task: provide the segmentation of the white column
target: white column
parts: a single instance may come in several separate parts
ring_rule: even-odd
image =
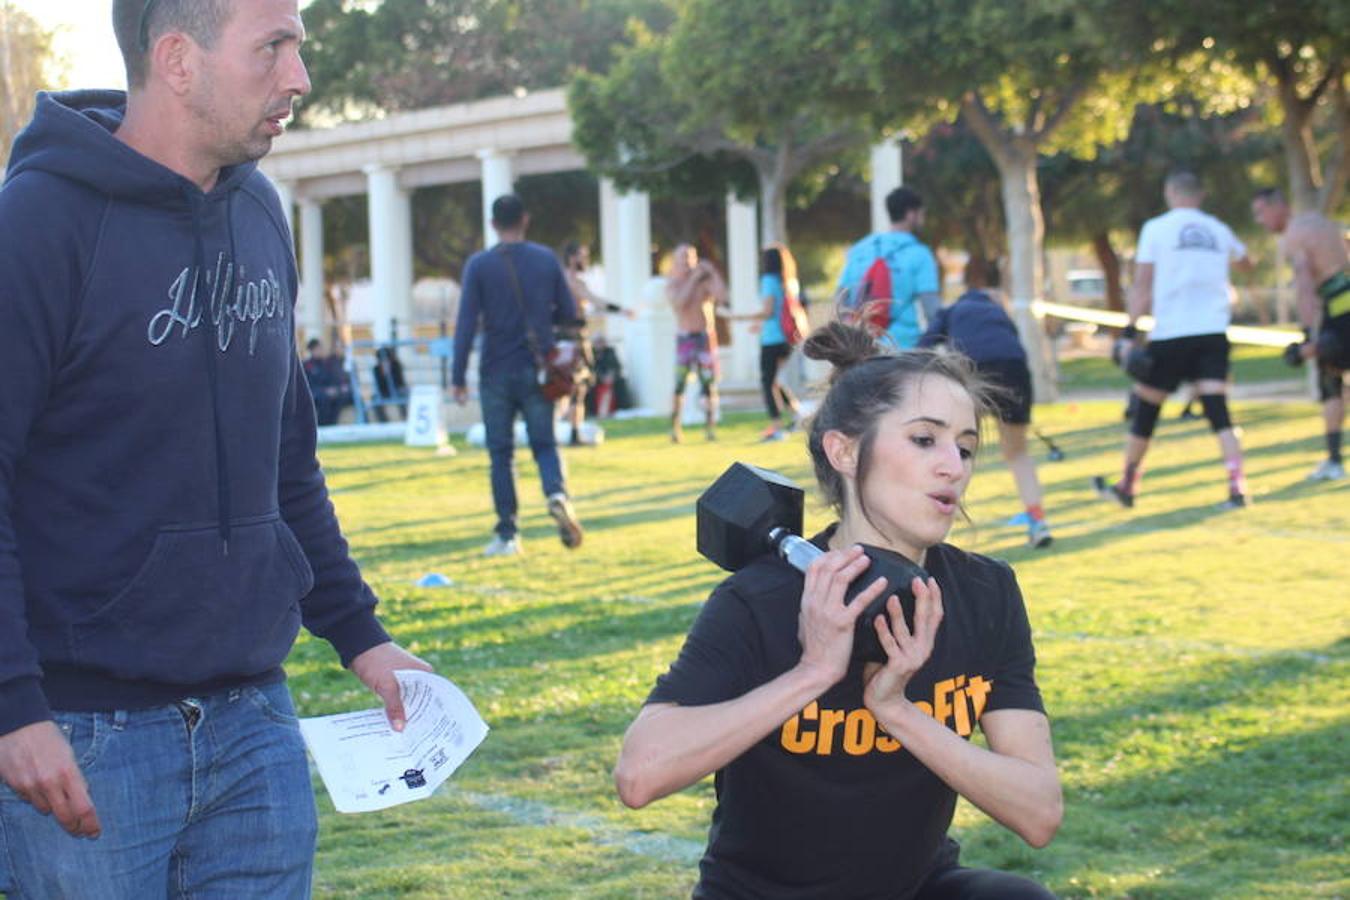
[[[513,175],[510,155],[501,151],[492,149],[484,149],[476,153],[481,162],[482,202],[482,217],[485,248],[493,246],[497,243],[497,236],[491,225],[491,208],[494,201],[499,197],[513,192]]]
[[[602,259],[605,282],[601,295],[623,306],[635,305],[638,298],[624,298],[619,295],[619,286],[622,280],[618,214],[619,194],[613,182],[607,178],[600,178],[600,255]]]
[[[755,201],[743,202],[733,194],[728,194],[726,201],[727,250],[730,303],[734,315],[741,315],[761,311],[762,303],[758,289],[759,251],[760,247],[758,208]],[[752,321],[734,322],[730,364],[723,382],[729,387],[752,387],[758,382],[759,337],[752,329]]]
[[[301,245],[301,276],[298,318],[307,338],[318,337],[324,340],[324,290],[325,286],[324,269],[323,215],[321,203],[317,199],[305,198],[300,203]]]
[[[277,192],[287,227],[293,237],[295,228],[294,215],[295,196],[293,187],[289,182],[273,181],[273,185]]]
[[[674,321],[659,280],[652,278],[650,253],[651,249],[650,206],[648,195],[641,191],[615,195],[614,213],[617,248],[613,259],[606,262],[607,271],[614,273],[609,281],[615,302],[638,309],[637,319],[624,321],[623,356],[626,375],[634,393],[637,405],[660,414],[670,413],[673,390],[674,342]]]
[[[411,205],[409,195],[399,187],[395,170],[376,164],[363,168],[367,176],[369,199],[369,236],[372,285],[375,302],[374,336],[377,341],[388,341],[392,336],[391,319],[398,318],[400,337],[410,335],[412,253],[411,242]]]
[[[872,226],[873,233],[889,229],[890,221],[885,204],[885,198],[889,193],[903,184],[902,151],[898,138],[892,138],[872,146],[871,151],[871,192]]]

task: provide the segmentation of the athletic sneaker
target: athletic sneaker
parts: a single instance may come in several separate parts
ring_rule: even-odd
[[[575,549],[581,545],[583,538],[583,531],[567,497],[561,493],[555,493],[548,498],[548,512],[558,524],[560,539],[564,546],[570,549]]]
[[[1219,505],[1219,510],[1233,510],[1245,508],[1250,505],[1251,501],[1248,496],[1237,492],[1234,492],[1229,495],[1228,499]]]
[[[522,553],[522,548],[518,538],[503,538],[498,534],[484,550],[484,556],[490,557],[518,555]]]
[[[1102,476],[1093,476],[1093,488],[1100,497],[1114,501],[1124,508],[1132,508],[1134,504],[1134,496],[1122,490],[1118,484],[1108,484]]]
[[[784,431],[780,429],[771,426],[763,431],[760,437],[760,442],[777,442],[786,440],[786,435]]]
[[[1050,528],[1045,520],[1032,520],[1028,526],[1028,545],[1033,548],[1038,549],[1050,546],[1053,540]]]
[[[1345,471],[1343,465],[1339,462],[1328,459],[1322,462],[1314,471],[1307,476],[1307,480],[1314,481],[1330,481],[1341,480],[1345,478]]]

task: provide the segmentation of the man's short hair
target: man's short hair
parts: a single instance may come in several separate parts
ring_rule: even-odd
[[[321,348],[322,343],[319,338],[310,338],[306,344],[306,350],[309,352],[313,352]]]
[[[1266,187],[1256,191],[1253,196],[1253,202],[1258,200],[1271,205],[1287,205],[1287,200],[1282,190],[1277,187]]]
[[[498,228],[514,228],[520,225],[526,212],[526,208],[520,197],[514,194],[506,194],[495,199],[492,205],[491,214],[493,225]]]
[[[129,88],[139,88],[144,86],[148,73],[148,55],[157,39],[168,32],[177,31],[189,35],[199,46],[208,49],[212,48],[233,11],[233,0],[113,0],[113,27],[123,59]]]
[[[889,218],[892,223],[899,223],[913,210],[922,209],[924,205],[923,200],[917,192],[907,187],[899,187],[889,193],[886,197],[885,202]]]
[[[1203,195],[1203,187],[1197,175],[1189,170],[1175,170],[1167,176],[1164,185],[1165,189],[1169,190],[1188,198],[1197,198]]]

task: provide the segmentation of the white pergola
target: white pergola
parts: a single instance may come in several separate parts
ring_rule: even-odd
[[[490,225],[490,202],[512,190],[515,177],[585,169],[585,160],[571,143],[572,125],[562,88],[396,114],[378,120],[291,133],[277,143],[261,167],[278,187],[289,216],[298,205],[301,224],[301,293],[298,317],[311,334],[324,327],[322,201],[341,196],[368,194],[371,275],[376,303],[375,339],[389,340],[392,320],[411,322],[413,275],[411,192],[419,187],[481,180],[485,245],[496,240]],[[608,288],[613,300],[640,310],[637,319],[624,322],[621,339],[624,364],[640,405],[658,411],[669,411],[673,386],[673,315],[652,288],[650,206],[645,192],[620,193],[610,181],[600,180],[600,235]],[[757,205],[727,198],[727,258],[732,312],[747,313],[758,308],[759,218]],[[727,387],[747,387],[757,383],[758,345],[747,323],[737,323],[726,363]],[[873,229],[885,228],[884,195],[900,183],[899,145],[889,143],[873,148]]]

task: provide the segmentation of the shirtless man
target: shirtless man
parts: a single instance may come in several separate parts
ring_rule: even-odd
[[[727,303],[727,291],[725,283],[714,267],[706,261],[700,261],[694,248],[688,244],[680,244],[675,248],[665,292],[675,314],[677,328],[676,375],[671,432],[672,441],[678,443],[683,439],[681,422],[684,390],[691,374],[696,374],[707,402],[706,438],[714,441],[718,399],[717,392],[718,367],[715,322],[715,307]]]
[[[1316,361],[1328,457],[1308,476],[1310,480],[1339,480],[1346,477],[1341,454],[1341,439],[1345,408],[1343,376],[1350,367],[1350,261],[1343,226],[1313,211],[1294,214],[1281,191],[1271,188],[1256,193],[1251,207],[1255,221],[1280,237],[1280,248],[1294,270],[1298,313],[1307,335],[1299,351],[1303,359]]]

